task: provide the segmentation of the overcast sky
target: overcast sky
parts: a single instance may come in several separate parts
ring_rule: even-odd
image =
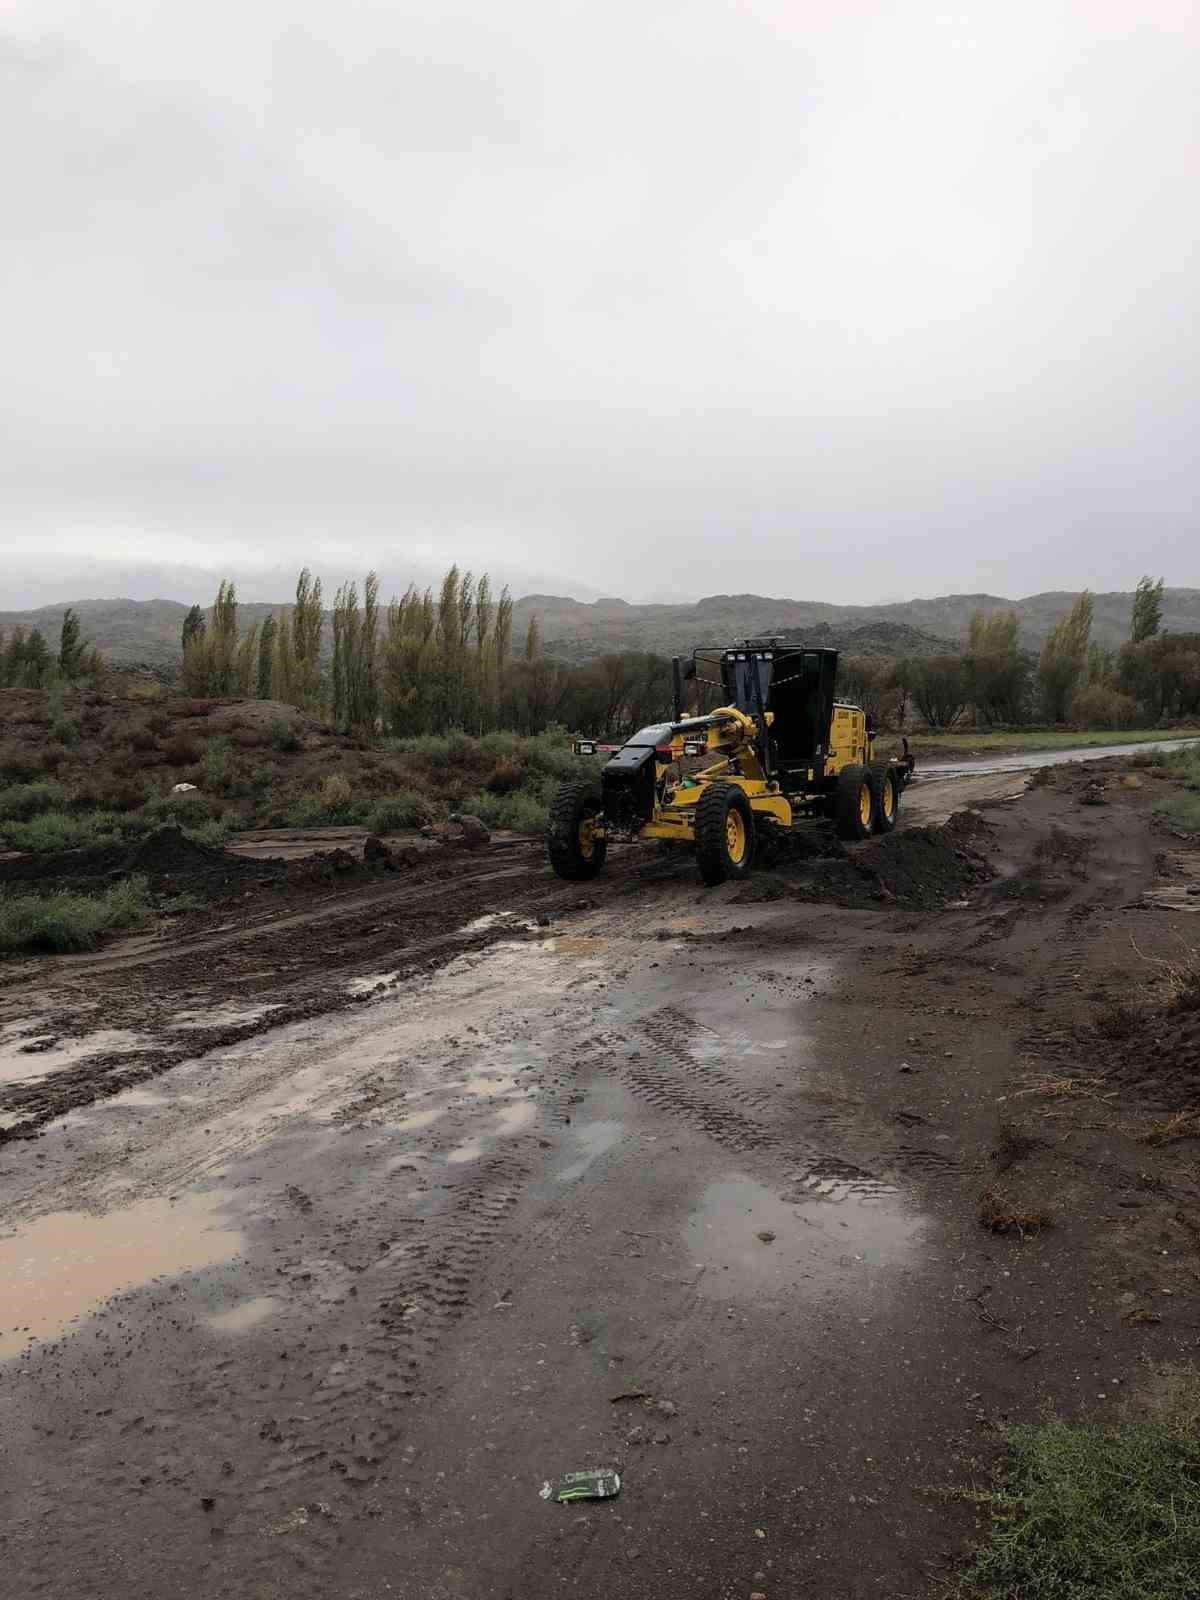
[[[1014,596],[1053,587],[1127,588],[1147,568],[1173,584],[1200,585],[1200,366],[1198,362],[1200,10],[1186,0],[423,0],[0,0],[0,513],[5,553],[0,609],[87,593],[206,598],[210,575],[231,572],[244,598],[280,598],[301,560],[340,575],[381,568],[388,588],[457,558],[528,588],[646,600],[745,590],[852,603],[976,589]]]

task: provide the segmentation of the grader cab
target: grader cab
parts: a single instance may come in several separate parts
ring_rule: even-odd
[[[673,662],[674,720],[640,729],[609,759],[596,781],[564,784],[552,805],[548,836],[548,859],[559,876],[579,882],[601,871],[610,839],[658,839],[694,848],[703,881],[713,884],[749,874],[758,844],[773,836],[782,839],[803,819],[830,818],[843,839],[860,840],[896,827],[901,793],[916,766],[905,741],[903,757],[882,761],[874,758],[875,731],[861,708],[834,698],[838,651],[806,648],[768,640],[694,652],[690,660]],[[705,690],[715,691],[722,704],[702,714],[697,708]],[[685,715],[685,697],[694,700],[696,714]]]

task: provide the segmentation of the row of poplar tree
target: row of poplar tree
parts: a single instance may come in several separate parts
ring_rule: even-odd
[[[326,712],[339,729],[382,729],[395,734],[414,734],[458,727],[484,732],[512,722],[505,700],[511,671],[513,602],[507,587],[495,596],[486,573],[478,578],[452,565],[437,591],[410,589],[381,608],[377,575],[367,575],[361,598],[355,581],[340,586],[329,614],[332,650],[326,657],[322,583],[305,568],[298,578],[294,604],[241,631],[234,583],[223,580],[209,615],[194,605],[184,621],[182,679],[187,692],[198,695],[242,694],[280,701],[313,712]],[[524,663],[533,664],[540,656],[536,618],[524,640]]]
[[[1012,610],[973,614],[964,651],[898,661],[844,657],[839,678],[841,690],[865,705],[887,726],[903,726],[910,705],[931,728],[953,727],[966,718],[983,725],[1070,724],[1079,727],[1121,728],[1200,716],[1200,634],[1163,632],[1163,581],[1144,576],[1135,588],[1128,641],[1114,650],[1092,640],[1094,597],[1086,589],[1049,631],[1038,654],[1020,649],[1018,616]]]
[[[0,687],[46,688],[55,683],[70,682],[97,677],[103,669],[103,661],[98,650],[85,638],[78,613],[71,607],[66,607],[61,625],[58,649],[54,650],[40,629],[17,625],[6,632],[0,628]]]

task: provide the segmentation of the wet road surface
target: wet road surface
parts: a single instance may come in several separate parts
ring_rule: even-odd
[[[968,1474],[981,1417],[1003,1415],[1029,1391],[1028,1369],[1000,1363],[962,1307],[989,1267],[971,1214],[995,1103],[971,1090],[976,1076],[1012,1061],[1014,1021],[1028,1005],[1016,966],[1010,1016],[977,1016],[975,968],[921,990],[922,940],[959,954],[974,910],[922,920],[895,911],[742,903],[738,884],[704,892],[688,874],[648,884],[616,869],[599,885],[559,886],[534,862],[521,906],[505,903],[516,869],[464,868],[481,895],[433,965],[417,972],[396,956],[398,906],[416,904],[417,884],[363,892],[361,940],[337,903],[242,951],[227,931],[208,956],[136,950],[126,975],[116,946],[94,967],[55,964],[43,985],[18,977],[4,993],[0,1074],[79,1072],[90,1043],[36,1032],[53,981],[86,998],[140,984],[120,1020],[130,1061],[155,1037],[184,1042],[172,1068],[50,1121],[40,1138],[0,1144],[0,1544],[9,1595],[481,1600],[485,1597],[821,1595],[823,1600],[926,1595],[938,1516],[923,1486],[952,1459]],[[1015,799],[1022,776],[995,764],[960,778],[925,777],[904,796],[909,821],[931,821],[968,798]],[[291,1008],[285,953],[301,932],[327,938],[320,981],[336,1010]],[[549,1506],[537,1491],[562,1472],[615,1464],[623,1494],[601,1505]],[[1053,1241],[1022,1253],[1033,1294],[1064,1314]],[[915,1111],[904,1056],[947,1071],[942,1098]],[[1151,869],[1139,833],[1102,894]]]

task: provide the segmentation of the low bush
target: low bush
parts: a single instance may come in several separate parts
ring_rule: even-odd
[[[533,834],[544,832],[548,824],[549,814],[548,801],[523,791],[503,796],[482,792],[468,797],[459,809],[465,813],[475,815],[490,828],[507,829],[520,833]]]
[[[0,790],[0,821],[24,821],[48,811],[61,809],[65,802],[65,789],[55,781],[42,781],[16,785]]]
[[[963,1594],[1006,1600],[1164,1600],[1192,1600],[1200,1570],[1200,1379],[1191,1371],[1169,1374],[1149,1415],[1130,1415],[1114,1424],[1073,1424],[1057,1419],[1007,1430],[1008,1457],[992,1491],[969,1490],[969,1499],[991,1508],[991,1526],[986,1541],[963,1576]]]
[[[49,853],[92,846],[111,844],[126,834],[136,834],[140,829],[129,827],[126,819],[109,812],[74,814],[61,811],[48,811],[25,821],[0,824],[0,832],[9,848],[40,853]]]
[[[277,715],[267,724],[266,735],[268,743],[276,750],[283,753],[294,752],[300,748],[301,742],[298,726],[293,720]]]
[[[152,907],[144,878],[133,877],[94,896],[64,893],[42,896],[26,893],[15,894],[0,888],[0,952],[24,951],[67,951],[92,949],[106,933],[143,926],[151,917]]]
[[[1070,720],[1078,729],[1129,729],[1135,727],[1138,719],[1138,703],[1131,697],[1099,683],[1082,686],[1073,696],[1070,709]]]
[[[327,775],[322,781],[320,792],[321,807],[328,812],[341,812],[350,806],[353,796],[353,789],[347,777],[340,772]]]
[[[64,713],[52,719],[49,730],[51,739],[63,745],[72,746],[78,743],[82,735],[82,729],[79,720],[70,714]]]
[[[228,793],[234,778],[234,758],[228,741],[219,737],[206,740],[200,757],[201,781],[204,787],[215,794]]]
[[[434,813],[432,805],[418,792],[411,789],[399,789],[376,804],[367,817],[367,826],[375,833],[379,834],[420,827],[431,821]]]

